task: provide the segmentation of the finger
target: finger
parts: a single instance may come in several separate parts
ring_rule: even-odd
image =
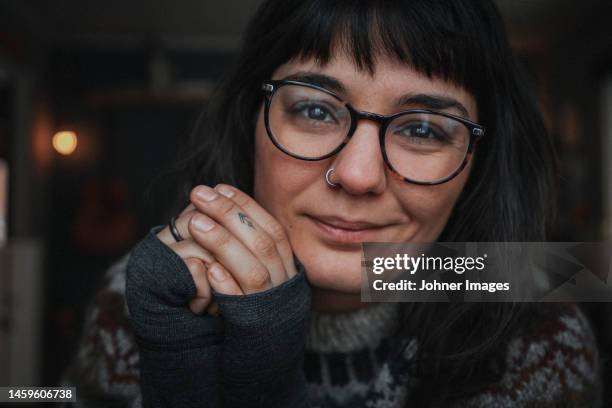
[[[212,301],[212,292],[208,280],[206,272],[206,268],[204,264],[201,260],[193,258],[185,259],[185,263],[194,281],[196,288],[196,297],[189,302],[190,309],[196,314],[202,314]]]
[[[244,295],[244,293],[227,269],[219,262],[215,262],[208,267],[207,274],[211,288],[219,293],[229,295]]]
[[[208,307],[206,311],[208,313],[214,316],[218,316],[220,313],[220,311],[217,303],[213,300],[213,301]]]
[[[199,186],[192,191],[191,200],[198,210],[214,219],[240,240],[267,269],[274,287],[287,280],[287,274],[283,263],[274,241],[264,229],[240,207],[232,200],[220,194],[215,190],[207,186]],[[233,272],[229,265],[222,261],[223,264]]]
[[[197,243],[210,251],[219,262],[237,283],[243,292],[248,294],[263,291],[272,287],[272,281],[268,270],[250,250],[246,247],[244,243],[222,225],[204,214],[198,213],[193,216],[189,226],[192,236]]]
[[[190,238],[188,229],[187,227],[192,214],[196,207],[192,204],[188,205],[176,219],[175,224],[180,236],[185,240]],[[164,244],[169,245],[177,242],[171,233],[168,224],[161,231],[157,233],[157,236]]]
[[[209,251],[197,244],[194,240],[190,238],[190,239],[172,243],[168,245],[175,253],[184,260],[188,258],[195,258],[209,264],[215,262],[216,260],[210,251]]]
[[[214,189],[233,201],[263,228],[273,240],[281,257],[285,270],[289,278],[293,277],[296,272],[292,249],[288,237],[281,223],[251,197],[237,188],[226,184],[218,184]]]
[[[195,298],[189,301],[189,307],[191,311],[195,314],[202,315],[205,311],[206,313],[208,306],[209,308],[210,301],[209,299],[199,298]]]

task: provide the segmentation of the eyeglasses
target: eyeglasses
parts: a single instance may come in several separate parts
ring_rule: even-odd
[[[384,161],[391,171],[407,182],[426,185],[434,185],[446,182],[458,175],[466,165],[475,145],[484,134],[484,127],[464,118],[449,114],[425,109],[411,109],[387,116],[357,110],[327,89],[312,84],[288,80],[269,80],[263,82],[262,88],[265,92],[265,124],[269,138],[275,146],[288,155],[301,160],[316,161],[328,158],[339,152],[350,140],[360,119],[372,120],[380,124],[379,141]]]

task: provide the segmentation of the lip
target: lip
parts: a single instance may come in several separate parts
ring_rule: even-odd
[[[317,216],[309,215],[309,217],[327,239],[338,242],[347,243],[360,243],[375,240],[381,230],[391,224],[374,224],[370,222],[358,220],[347,220],[333,216]]]

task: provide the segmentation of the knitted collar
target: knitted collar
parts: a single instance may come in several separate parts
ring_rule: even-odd
[[[308,333],[306,334],[305,345],[306,350],[315,353],[346,353],[366,349],[375,349],[380,345],[381,341],[388,338],[398,326],[400,315],[400,303],[377,303],[373,302],[353,311],[338,313],[327,313],[312,311],[310,319]],[[294,258],[295,265],[300,272],[307,274],[304,266],[295,255]]]
[[[381,341],[391,336],[394,331],[398,326],[400,316],[400,303],[372,303],[353,311],[341,313],[324,313],[312,311],[308,331],[305,341],[306,349],[318,353],[352,352],[366,348],[376,349]]]

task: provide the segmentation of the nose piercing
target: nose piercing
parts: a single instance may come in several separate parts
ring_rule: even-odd
[[[338,187],[338,184],[331,181],[331,175],[334,170],[333,166],[332,168],[328,169],[325,175],[325,179],[327,183],[330,187],[334,188]]]

